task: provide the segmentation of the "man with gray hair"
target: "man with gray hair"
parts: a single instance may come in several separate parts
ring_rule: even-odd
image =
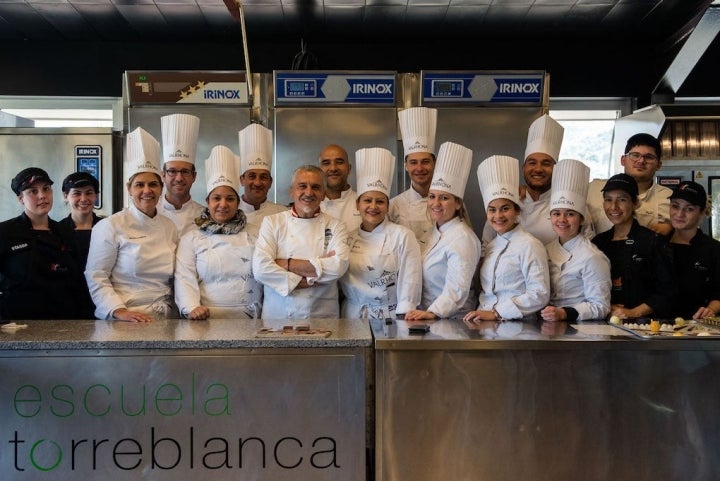
[[[320,204],[325,195],[325,179],[321,169],[312,165],[304,165],[295,170],[290,188],[290,195],[293,201],[292,207],[286,211],[265,217],[262,222],[253,260],[253,272],[256,279],[264,285],[263,319],[283,319],[334,318],[339,316],[338,291],[337,281],[347,270],[349,263],[349,251],[347,229],[343,222],[321,211]]]

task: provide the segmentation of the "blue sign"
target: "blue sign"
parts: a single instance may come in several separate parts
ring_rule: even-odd
[[[486,104],[508,104],[541,105],[544,97],[544,72],[512,73],[488,73],[466,72],[457,73],[447,72],[424,72],[422,78],[422,95],[424,104],[441,103]]]
[[[325,73],[311,72],[275,72],[275,94],[276,104],[294,104],[311,103],[332,104],[395,105],[396,77],[394,73],[357,73],[329,72]]]
[[[75,147],[75,160],[77,171],[84,172],[88,172],[96,178],[101,185],[102,183],[101,174],[102,147],[98,145],[80,145]],[[100,195],[98,195],[95,204],[95,208],[102,208],[102,200]]]

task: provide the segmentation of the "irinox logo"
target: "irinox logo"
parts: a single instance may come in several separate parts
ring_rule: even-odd
[[[203,90],[203,99],[241,99],[241,91],[237,89],[215,89],[211,90]]]
[[[535,94],[539,95],[539,89],[540,85],[539,82],[504,82],[499,84],[498,92],[501,94]]]
[[[392,94],[392,83],[357,83],[352,85],[352,93],[355,94],[382,94],[380,95]]]

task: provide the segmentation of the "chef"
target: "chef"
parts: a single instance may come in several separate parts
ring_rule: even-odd
[[[603,320],[610,311],[610,293],[611,285],[609,260],[591,241],[581,234],[581,225],[585,221],[582,213],[585,212],[590,170],[584,163],[573,159],[564,159],[555,166],[550,203],[551,222],[557,238],[546,245],[549,260],[551,293],[550,304],[541,311],[541,316],[544,321],[574,323],[578,321]]]
[[[271,172],[273,154],[272,143],[272,131],[259,124],[251,124],[239,132],[240,174],[240,181],[243,191],[240,201],[240,209],[244,212],[247,219],[248,228],[256,232],[258,231],[264,217],[287,210],[285,206],[268,201],[267,194],[273,183]]]
[[[435,150],[435,143],[437,119],[437,110],[424,107],[413,107],[398,112],[398,117],[401,133],[405,158],[404,162],[405,170],[410,177],[411,187],[391,200],[388,215],[391,221],[409,228],[413,231],[418,240],[422,241],[424,235],[432,230],[433,223],[428,214],[427,205],[427,199],[432,179],[436,161]]]
[[[323,148],[319,156],[319,167],[325,173],[326,190],[325,197],[322,201],[321,206],[322,211],[343,221],[349,231],[357,229],[361,222],[360,216],[356,206],[357,195],[348,182],[348,178],[352,167],[349,161],[348,154],[344,148],[335,144],[330,144]]]
[[[421,305],[419,309],[408,311],[404,318],[408,320],[420,320],[453,317],[468,311],[475,303],[475,297],[470,295],[471,282],[481,256],[481,243],[466,221],[468,216],[463,205],[463,198],[472,162],[472,151],[464,146],[450,142],[441,145],[428,196],[427,208],[434,225],[421,248],[423,260],[423,285]]]
[[[347,231],[344,222],[321,211],[320,204],[325,194],[325,179],[321,169],[312,165],[305,165],[295,169],[289,193],[294,203],[291,208],[283,212],[265,217],[262,222],[253,260],[253,271],[257,280],[264,284],[263,319],[279,319],[336,318],[339,314],[338,291],[337,280],[347,271],[349,260],[349,251]]]
[[[480,270],[481,293],[477,310],[471,312],[463,318],[467,322],[481,323],[485,321],[525,320],[534,321],[539,310],[546,306],[549,300],[549,273],[546,249],[537,238],[527,232],[519,222],[520,212],[518,190],[519,176],[517,160],[509,156],[495,155],[486,159],[478,165],[477,176],[489,223],[497,235],[487,246]]]
[[[195,160],[200,118],[185,114],[173,114],[161,117],[162,147],[163,160],[162,177],[165,187],[165,194],[158,205],[158,211],[173,221],[180,236],[189,230],[195,228],[194,220],[199,216],[203,209],[202,205],[191,198],[190,191],[196,179]]]
[[[521,168],[525,185],[519,186],[519,193],[518,204],[520,208],[519,222],[527,232],[539,239],[544,246],[557,237],[550,223],[550,205],[551,188],[554,167],[559,157],[565,129],[555,120],[546,114],[533,121],[528,131],[524,160]],[[590,239],[594,234],[589,212],[583,213],[587,221],[583,227],[583,234]],[[485,245],[497,235],[490,225],[486,222],[483,233],[483,240]]]
[[[89,290],[96,307],[95,316],[99,319],[114,319],[132,322],[148,322],[156,318],[176,318],[177,313],[172,295],[171,281],[174,271],[175,250],[177,243],[177,231],[172,221],[159,214],[157,206],[161,198],[163,187],[160,166],[160,145],[152,136],[140,127],[128,134],[126,147],[129,178],[127,184],[130,206],[100,221],[93,229],[85,275]]]
[[[245,228],[245,214],[238,208],[240,200],[237,184],[237,158],[228,147],[220,145],[214,147],[205,163],[206,183],[208,195],[206,201],[208,205],[200,216],[199,228],[189,231],[180,240],[176,256],[175,284],[175,298],[181,315],[191,319],[237,319],[259,317],[262,300],[262,286],[254,279],[252,271],[252,261],[255,239],[250,237]]]
[[[362,219],[360,228],[350,233],[350,262],[348,270],[339,282],[346,297],[341,312],[342,318],[360,318],[365,308],[367,316],[383,319],[395,317],[417,307],[420,302],[422,283],[420,247],[412,231],[405,227],[391,222],[387,217],[390,190],[392,185],[396,158],[385,148],[364,148],[355,153],[355,164],[357,168],[357,207]]]

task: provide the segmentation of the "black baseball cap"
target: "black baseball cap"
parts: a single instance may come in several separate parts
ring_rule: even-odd
[[[698,206],[705,209],[708,200],[706,192],[702,185],[692,181],[683,181],[674,189],[669,199],[681,199]]]
[[[602,190],[604,192],[614,190],[621,190],[630,194],[633,199],[637,198],[639,191],[637,181],[631,176],[624,173],[620,173],[609,178]]]
[[[79,171],[81,172],[75,172],[69,175],[63,180],[62,187],[63,193],[68,193],[73,188],[77,188],[89,186],[93,187],[96,193],[99,193],[99,182],[91,173]]]
[[[29,167],[19,172],[11,181],[11,188],[16,195],[20,195],[21,192],[30,187],[37,182],[46,182],[52,185],[53,183],[46,171],[37,167]]]

